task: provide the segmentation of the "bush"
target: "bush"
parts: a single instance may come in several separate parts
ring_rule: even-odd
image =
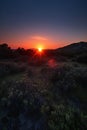
[[[4,63],[0,63],[0,77],[8,76],[9,75],[19,73],[25,71],[25,66],[24,65],[20,65],[16,63],[7,63],[9,62],[6,63],[2,62]]]
[[[54,106],[53,110],[52,110],[50,115],[48,121],[49,130],[78,130],[76,129],[81,130],[86,130],[87,127],[86,126],[84,122],[84,120],[82,114],[68,106],[64,106],[63,104],[59,104],[61,105]]]

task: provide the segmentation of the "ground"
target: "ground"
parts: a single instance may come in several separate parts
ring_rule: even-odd
[[[3,130],[72,130],[70,129],[79,130],[86,130],[87,128],[87,123],[86,125],[87,117],[87,80],[87,66],[85,65],[74,62],[69,61],[67,62],[58,62],[50,61],[46,64],[34,66],[30,65],[27,63],[20,62],[6,61],[1,61],[0,64],[0,118],[0,129]]]

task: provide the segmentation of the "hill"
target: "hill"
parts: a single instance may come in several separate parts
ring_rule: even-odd
[[[61,55],[66,57],[71,58],[76,61],[84,63],[87,63],[87,42],[77,42],[79,43],[74,43],[61,48],[59,48],[55,50],[57,55]]]
[[[87,51],[87,42],[80,42],[76,43],[73,43],[69,45],[65,46],[61,48],[56,49],[56,51],[60,52],[58,53],[63,53],[70,54],[68,53],[73,54],[79,54]]]

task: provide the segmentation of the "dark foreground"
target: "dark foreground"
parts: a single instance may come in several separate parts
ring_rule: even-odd
[[[19,48],[15,50],[11,49],[7,44],[0,45],[0,130],[87,130],[87,42],[82,42],[78,43],[75,43],[59,49],[51,50],[44,50],[42,54],[37,53],[37,50],[29,50],[31,49],[26,50],[22,48]]]
[[[5,61],[5,60],[0,62],[0,130],[87,130],[87,66],[85,65],[74,62],[62,62],[56,63],[53,61],[49,61],[48,64],[39,66],[31,66],[27,63],[13,62]]]

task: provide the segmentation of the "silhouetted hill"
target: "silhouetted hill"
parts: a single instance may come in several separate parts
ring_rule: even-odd
[[[58,49],[56,49],[56,54],[68,57],[69,58],[73,58],[73,60],[80,62],[87,63],[87,42],[77,42],[79,43],[74,43]]]
[[[70,53],[75,54],[76,53],[80,53],[84,51],[87,51],[87,42],[77,42],[79,43],[74,43],[63,47],[56,50],[61,53],[66,53],[66,54]]]

